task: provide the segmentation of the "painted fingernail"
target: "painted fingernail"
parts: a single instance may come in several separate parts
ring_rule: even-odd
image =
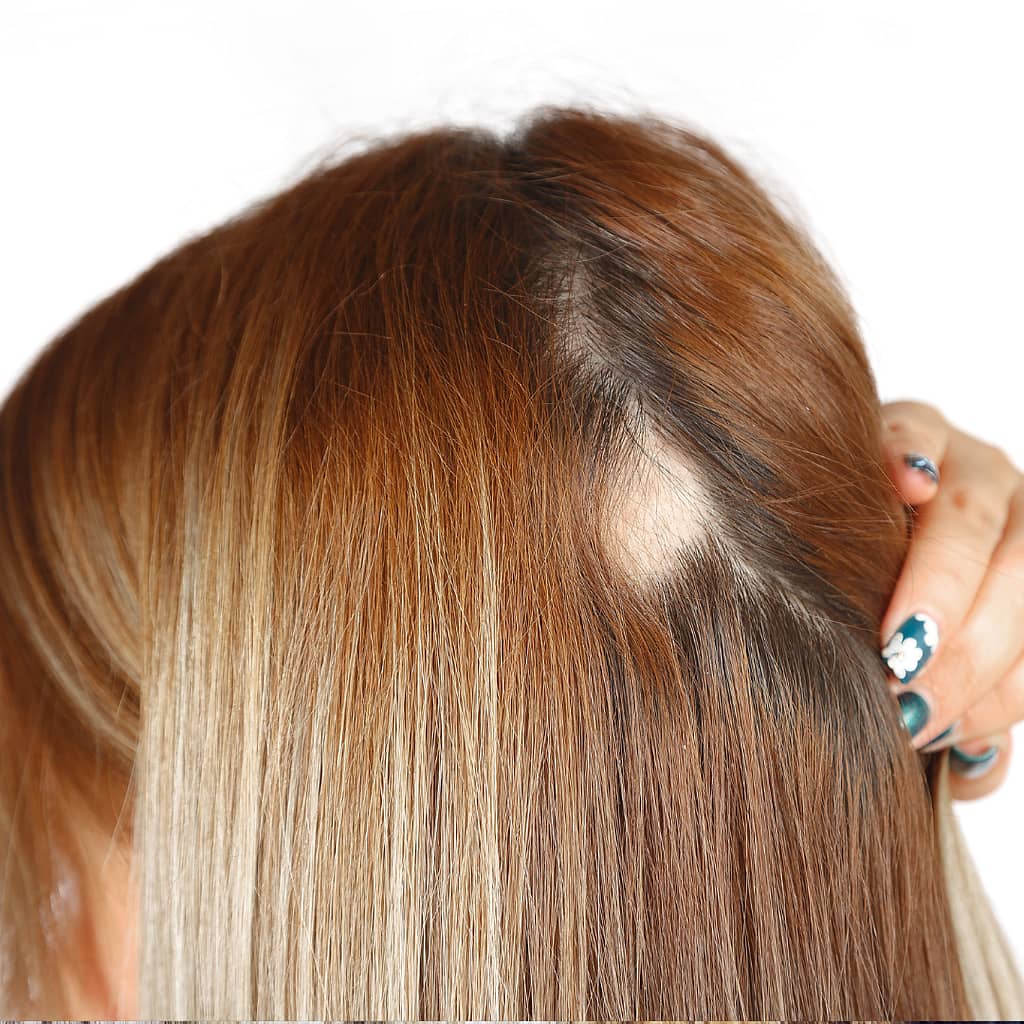
[[[938,467],[935,462],[926,456],[916,453],[909,453],[904,455],[903,459],[905,464],[909,467],[920,471],[926,474],[933,482],[937,484],[940,476]]]
[[[916,736],[924,727],[928,720],[930,713],[927,701],[916,691],[907,691],[899,694],[897,698],[902,716],[903,723],[911,737]]]
[[[999,747],[991,746],[979,754],[967,754],[955,745],[950,750],[950,767],[962,777],[969,778],[976,778],[984,775],[991,769],[999,753]]]
[[[931,657],[939,641],[938,626],[934,619],[922,612],[916,612],[907,618],[892,635],[881,650],[881,656],[894,676],[903,683],[907,684],[920,673]]]
[[[941,733],[928,743],[921,748],[922,752],[933,752],[943,747],[951,737],[959,724],[958,720],[948,727]]]

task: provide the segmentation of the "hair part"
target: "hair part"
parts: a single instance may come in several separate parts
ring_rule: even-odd
[[[873,640],[907,544],[907,516],[882,467],[877,394],[851,309],[811,241],[722,149],[694,131],[661,120],[545,106],[506,137],[450,126],[379,141],[186,242],[71,324],[22,379],[0,411],[0,674],[13,703],[2,740],[26,737],[22,762],[0,770],[0,826],[9,851],[0,883],[1,916],[13,923],[1,993],[19,1006],[53,957],[35,926],[52,880],[39,837],[49,817],[31,789],[45,757],[132,849],[140,893],[140,1015],[150,1017],[580,1018],[957,1017],[968,1012],[926,768],[901,731]]]

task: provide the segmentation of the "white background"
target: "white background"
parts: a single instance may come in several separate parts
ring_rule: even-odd
[[[3,97],[0,394],[59,327],[182,240],[296,178],[313,157],[359,133],[393,132],[444,121],[509,127],[519,112],[537,103],[583,101],[615,110],[646,109],[689,121],[724,143],[802,216],[841,275],[859,313],[883,398],[913,397],[934,403],[962,428],[1000,445],[1024,468],[1021,297],[1024,165],[1021,138],[1024,61],[1015,0],[970,3],[822,2],[588,3],[341,3],[89,2],[7,1],[0,38],[0,93]],[[1024,889],[1019,880],[1024,768],[1016,763],[999,793],[958,810],[983,879],[1024,965]]]

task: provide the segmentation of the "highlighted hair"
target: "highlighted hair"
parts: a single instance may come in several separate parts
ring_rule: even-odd
[[[439,128],[382,141],[329,165],[171,253],[71,324],[26,373],[0,411],[0,677],[4,693],[0,803],[6,1004],[72,1015],[55,979],[45,908],[74,840],[47,799],[75,801],[132,854],[139,886],[139,1015],[166,1018],[948,1018],[1019,1013],[1019,985],[990,916],[977,926],[990,941],[965,970],[956,938],[965,931],[940,759],[915,754],[901,728],[876,648],[877,628],[906,550],[908,521],[881,463],[878,398],[852,310],[809,238],[716,143],[666,120],[540,107],[506,139],[482,130]]]

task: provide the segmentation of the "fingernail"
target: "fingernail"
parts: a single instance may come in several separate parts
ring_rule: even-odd
[[[881,656],[894,676],[906,685],[920,672],[931,657],[939,641],[937,622],[924,612],[916,612],[907,618],[892,635],[881,650]]]
[[[939,470],[935,462],[926,456],[916,453],[909,453],[904,455],[903,459],[905,464],[909,467],[925,473],[936,485],[939,481]]]
[[[950,751],[950,766],[959,775],[966,778],[976,778],[984,775],[991,769],[999,752],[999,747],[991,746],[979,754],[970,754],[966,753],[956,746],[951,746]]]
[[[902,716],[903,723],[911,737],[916,736],[925,726],[929,718],[930,712],[927,702],[917,691],[907,691],[899,694],[897,698]]]
[[[957,720],[927,744],[921,748],[921,752],[933,752],[942,748],[951,737],[959,724]]]

